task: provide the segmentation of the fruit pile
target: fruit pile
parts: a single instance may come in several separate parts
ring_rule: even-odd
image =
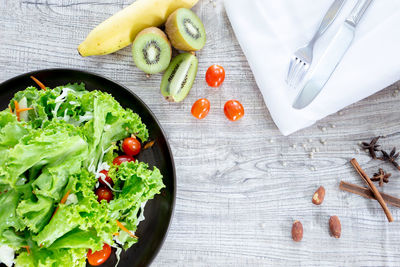
[[[119,12],[102,23],[91,32],[83,43],[79,45],[78,50],[82,56],[101,55],[114,52],[132,43],[132,56],[137,67],[149,75],[164,72],[160,87],[162,95],[170,102],[181,102],[189,94],[197,74],[198,62],[195,52],[203,48],[206,42],[206,32],[203,24],[199,17],[190,9],[198,0],[138,0],[131,5]],[[210,87],[219,87],[225,79],[225,71],[221,66],[213,65],[207,70],[206,80]],[[244,116],[243,106],[236,100],[229,100],[224,107],[224,112],[229,120],[235,121]],[[205,118],[210,110],[210,102],[204,98],[195,102],[192,108],[192,115],[199,119]],[[172,59],[172,47],[181,52]],[[165,24],[165,32],[157,27]]]
[[[143,30],[138,34],[133,43],[132,48],[133,59],[137,67],[146,73],[153,74],[165,71],[160,87],[162,95],[169,101],[174,102],[180,102],[187,96],[192,86],[197,73],[198,60],[193,52],[203,48],[206,42],[206,35],[203,23],[195,13],[189,9],[185,8],[179,8],[170,15],[165,24],[165,30],[166,34],[158,28],[152,27]],[[172,51],[170,42],[176,50],[184,51],[186,52],[177,55],[171,60]]]

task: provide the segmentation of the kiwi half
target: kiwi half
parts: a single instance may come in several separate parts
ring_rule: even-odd
[[[164,73],[161,84],[161,93],[168,101],[173,102],[179,102],[183,100],[188,94],[191,89],[197,73],[198,62],[197,57],[189,53],[183,53],[174,57],[165,73]]]
[[[195,51],[199,50],[203,48],[206,42],[206,34],[204,26],[202,22],[198,16],[194,12],[189,9],[185,8],[178,9],[169,16],[165,25],[165,30],[172,44],[176,49],[186,51]]]
[[[137,67],[146,73],[153,74],[161,72],[165,70],[168,66],[171,60],[172,51],[170,43],[166,35],[159,29],[155,27],[151,27],[141,31],[136,37],[133,43],[132,47],[132,51],[133,59]]]

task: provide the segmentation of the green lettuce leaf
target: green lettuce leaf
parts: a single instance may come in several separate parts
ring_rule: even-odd
[[[123,109],[120,105],[111,95],[97,91],[90,92],[93,97],[93,119],[84,125],[83,132],[87,139],[89,144],[89,159],[86,165],[90,165],[97,166],[99,160],[101,156],[112,144],[133,134],[140,138],[142,141],[146,141],[148,137],[148,131],[146,127],[142,122],[140,117],[129,109]]]
[[[20,198],[20,193],[15,190],[11,189],[9,191],[1,193],[0,196],[0,232],[11,227],[15,228],[17,230],[23,230],[25,227],[24,223],[20,220],[16,213],[16,209]]]
[[[115,165],[109,172],[110,176],[117,181],[116,187],[121,188],[123,192],[116,193],[113,200],[110,203],[110,216],[117,219],[128,229],[132,232],[135,232],[139,223],[138,216],[140,209],[144,208],[143,204],[145,204],[149,199],[153,199],[155,195],[159,193],[161,189],[165,186],[162,181],[162,176],[160,172],[156,167],[151,171],[146,163],[136,161],[134,162],[126,162],[117,167]],[[126,249],[136,243],[137,239],[132,238],[124,232],[120,230],[118,238],[118,242],[123,244],[123,247]]]
[[[56,122],[52,121],[45,124],[43,128],[39,130],[33,130],[22,138],[16,146],[9,150],[7,161],[3,166],[0,166],[0,184],[8,184],[15,187],[20,180],[27,181],[24,173],[32,167],[49,165],[49,167],[59,165],[68,157],[78,155],[82,158],[85,158],[87,151],[87,144],[83,138],[79,135],[80,131],[75,127],[64,122]]]
[[[6,149],[14,147],[19,141],[22,137],[29,133],[29,129],[25,122],[19,122],[14,114],[12,114],[7,110],[3,110],[5,111],[0,112],[0,151]]]
[[[85,231],[78,229],[74,229],[60,238],[55,241],[50,247],[50,249],[71,248],[93,248],[96,250],[101,249],[102,240],[97,236],[96,231],[93,230]]]
[[[28,111],[28,118],[31,125],[35,128],[41,127],[43,123],[49,119],[45,111],[45,108],[40,100],[46,95],[53,93],[50,91],[46,93],[44,90],[39,90],[34,87],[29,87],[22,91],[17,92],[14,97],[10,102],[10,105],[14,111],[15,109],[15,101],[20,102],[23,98],[27,99],[27,107],[32,107],[33,110]]]
[[[62,199],[63,194],[63,190],[72,175],[81,172],[81,165],[83,160],[86,155],[86,147],[84,152],[81,150],[76,151],[75,156],[68,157],[65,161],[53,163],[48,165],[42,169],[42,173],[38,177],[32,184],[33,189],[35,194],[50,197],[56,200]]]
[[[32,237],[33,241],[35,241],[38,246],[42,245],[45,248],[50,246],[56,240],[69,232],[74,229],[78,227],[79,223],[79,214],[74,211],[72,205],[67,206],[65,205],[59,205],[59,208],[50,221],[38,235]]]
[[[38,244],[41,244],[45,247],[50,247],[56,244],[58,248],[64,243],[54,243],[71,234],[71,231],[78,231],[78,229],[89,232],[94,235],[95,240],[103,240],[100,242],[89,242],[88,247],[94,250],[99,250],[102,246],[102,241],[109,244],[113,244],[113,238],[112,234],[117,232],[118,228],[114,220],[109,216],[108,205],[106,201],[99,203],[93,189],[97,181],[93,175],[84,169],[80,174],[74,176],[66,187],[71,189],[71,193],[76,195],[77,199],[77,203],[68,205],[64,204],[59,205],[59,209],[51,220],[37,236],[33,236],[33,240]]]
[[[4,165],[8,158],[9,149],[15,146],[19,141],[22,137],[29,133],[29,129],[27,128],[26,124],[18,121],[16,115],[12,114],[7,110],[5,110],[0,112],[0,166]],[[0,168],[0,177],[2,171]]]
[[[75,121],[75,125],[80,123],[76,123],[85,112],[81,99],[86,93],[84,84],[69,84],[57,87],[51,90],[46,90],[46,91],[33,87],[29,87],[22,91],[17,92],[14,97],[10,102],[10,106],[15,109],[14,101],[20,102],[25,97],[27,101],[27,107],[33,108],[33,110],[28,111],[28,120],[34,129],[42,127],[44,122],[51,120],[56,117],[59,118],[71,118],[71,120]],[[66,97],[60,97],[64,90],[66,93]],[[57,105],[57,97],[59,101],[59,105]]]
[[[34,247],[29,248],[31,252],[29,255],[26,251],[20,252],[15,261],[15,267],[57,267],[61,266],[70,267],[74,266],[82,267],[86,266],[86,257],[87,249],[83,248],[63,249],[49,249]]]
[[[10,228],[5,230],[0,234],[0,244],[4,244],[9,246],[14,249],[18,249],[27,244],[26,240],[22,232],[17,234],[14,229]]]
[[[27,227],[34,233],[41,231],[46,224],[47,224],[53,213],[53,205],[54,201],[53,199],[41,196],[37,196],[37,200],[33,202],[32,198],[26,199],[21,201],[18,205],[16,211],[18,215]]]

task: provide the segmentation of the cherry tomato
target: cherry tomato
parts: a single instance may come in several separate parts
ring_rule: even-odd
[[[139,141],[135,138],[129,137],[130,138],[125,138],[122,144],[122,148],[125,154],[129,156],[133,156],[138,155],[141,149],[141,145]]]
[[[207,71],[206,74],[206,81],[210,87],[219,87],[223,82],[225,78],[225,71],[223,67],[215,64],[211,66],[210,66]]]
[[[90,265],[95,266],[101,265],[102,264],[108,259],[111,254],[111,247],[107,244],[104,243],[103,248],[103,249],[99,251],[95,251],[93,254],[91,249],[90,248],[87,254],[87,258]]]
[[[235,100],[230,100],[226,102],[224,108],[224,112],[227,118],[232,121],[235,121],[243,117],[244,115],[244,109],[242,105],[239,101]]]
[[[104,199],[108,202],[110,202],[113,198],[113,194],[110,188],[103,186],[101,186],[95,190],[97,191],[95,192],[98,198],[98,202],[102,202],[100,201]]]
[[[202,98],[200,99],[199,99],[194,103],[192,107],[191,112],[194,117],[198,119],[202,119],[206,117],[208,115],[210,108],[210,102],[206,98]]]
[[[135,161],[135,159],[131,156],[126,155],[122,155],[117,157],[113,160],[113,164],[116,165],[120,165],[124,162],[128,162]]]
[[[106,176],[104,180],[101,178],[98,179],[98,181],[102,184],[107,186],[107,184],[103,181],[105,180],[108,184],[113,185],[113,181],[112,179],[109,175],[107,170],[103,170],[99,172],[103,174]]]

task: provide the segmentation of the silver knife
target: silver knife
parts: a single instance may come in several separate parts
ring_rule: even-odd
[[[339,63],[354,39],[355,29],[364,13],[372,1],[373,0],[359,0],[345,21],[332,40],[323,54],[310,78],[306,83],[293,104],[293,108],[298,109],[302,109],[309,105],[316,97],[319,94]]]

